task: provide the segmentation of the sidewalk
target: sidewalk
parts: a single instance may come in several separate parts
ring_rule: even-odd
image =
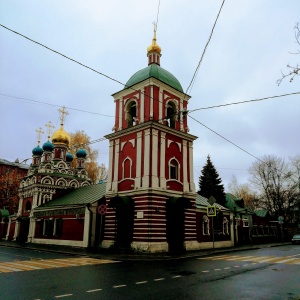
[[[143,261],[164,260],[179,259],[197,257],[203,257],[211,255],[219,254],[224,254],[232,252],[251,250],[255,250],[263,248],[277,247],[291,244],[290,242],[282,243],[275,243],[252,245],[246,245],[226,248],[208,249],[191,251],[181,254],[159,253],[142,253],[138,252],[121,250],[101,249],[98,252],[87,249],[65,246],[50,245],[34,244],[21,244],[16,242],[10,241],[0,240],[0,247],[8,247],[28,249],[38,251],[42,251],[56,253],[62,253],[68,255],[87,256],[101,259],[105,259],[127,261],[132,261],[136,260]]]

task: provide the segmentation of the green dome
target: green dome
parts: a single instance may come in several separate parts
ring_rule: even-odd
[[[177,90],[181,92],[184,92],[180,83],[171,73],[157,65],[158,64],[152,64],[147,67],[137,72],[128,80],[124,89],[125,89],[145,80],[150,78],[153,77],[161,81]]]

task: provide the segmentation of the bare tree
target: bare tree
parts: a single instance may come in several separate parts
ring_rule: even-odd
[[[284,74],[281,70],[282,75],[280,79],[277,80],[277,84],[280,85],[283,79],[287,78],[287,77],[291,78],[288,80],[291,82],[293,81],[295,77],[300,75],[300,68],[298,64],[295,66],[290,66],[288,63],[287,67],[289,71],[285,73]],[[300,45],[300,32],[299,23],[297,23],[294,29],[295,29],[295,38],[298,45]],[[295,53],[290,53],[296,55],[300,54],[300,50],[298,48]]]
[[[259,161],[254,162],[249,171],[252,177],[251,182],[257,187],[260,194],[260,203],[263,208],[268,210],[273,217],[283,216],[288,222],[293,220],[297,204],[297,200],[299,196],[299,191],[298,186],[294,179],[295,179],[294,172],[290,165],[286,163],[283,159],[269,155],[270,156],[265,156]]]
[[[253,211],[260,208],[258,195],[253,191],[248,183],[244,183],[242,184],[238,183],[236,176],[233,176],[231,180],[228,185],[228,191],[238,198],[240,198],[244,200],[245,205]]]

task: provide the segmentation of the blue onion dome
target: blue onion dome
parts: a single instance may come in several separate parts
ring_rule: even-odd
[[[76,156],[78,158],[86,158],[87,154],[86,150],[82,148],[81,148],[77,151]]]
[[[69,151],[66,155],[66,161],[68,162],[72,162],[74,158],[73,157],[73,156]]]
[[[48,140],[48,141],[44,143],[42,148],[43,148],[44,151],[47,151],[52,152],[54,148],[53,144]]]
[[[38,145],[32,150],[32,154],[34,155],[41,156],[43,153],[43,149]]]

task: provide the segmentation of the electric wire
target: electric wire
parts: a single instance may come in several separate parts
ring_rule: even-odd
[[[233,145],[244,152],[256,159],[264,163],[265,163],[265,162],[256,156],[252,154],[236,144],[231,141],[215,131],[199,121],[191,116],[189,117],[204,127],[220,137]]]
[[[206,50],[210,42],[215,28],[221,12],[225,2],[225,0],[223,0],[223,1],[220,8],[216,18],[213,26],[208,40],[205,46],[198,64],[194,73],[191,81],[186,91],[186,94],[188,94],[189,89],[192,89],[192,86],[195,80],[201,64],[203,59],[206,52]]]

